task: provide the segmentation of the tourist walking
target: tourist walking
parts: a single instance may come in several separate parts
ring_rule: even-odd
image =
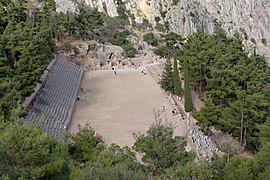
[[[117,74],[116,68],[114,66],[112,69],[115,75]]]

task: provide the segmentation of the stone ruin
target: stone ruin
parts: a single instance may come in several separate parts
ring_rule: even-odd
[[[123,66],[124,64],[123,65],[124,60],[125,52],[121,47],[108,44],[104,44],[106,45],[101,45],[97,52],[97,63],[98,67],[102,69],[102,67],[108,67],[119,66]]]
[[[187,130],[187,136],[191,143],[194,148],[195,151],[198,158],[203,158],[210,162],[212,157],[216,154],[222,153],[217,147],[211,140],[211,139],[202,132],[199,126],[196,125],[191,122],[185,117],[181,117],[181,122],[186,126]]]
[[[33,94],[32,100],[28,103],[26,108],[28,112],[27,122],[34,124],[41,127],[44,132],[56,138],[61,137],[65,133],[68,126],[69,126],[75,105],[76,99],[78,99],[78,92],[81,81],[83,74],[83,69],[76,65],[71,64],[64,60],[55,60],[54,64],[46,72],[48,71],[46,77],[41,85],[41,88],[37,91],[35,97]]]

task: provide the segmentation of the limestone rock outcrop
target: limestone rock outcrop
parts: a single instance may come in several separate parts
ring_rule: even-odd
[[[223,28],[229,35],[233,35],[237,32],[242,36],[246,49],[253,52],[255,48],[259,54],[264,54],[270,59],[270,0],[121,0],[124,4],[127,14],[132,15],[135,22],[142,23],[144,18],[155,27],[157,23],[167,25],[171,31],[178,32],[185,36],[195,31],[199,28],[203,27],[206,33],[213,33],[215,29],[219,27]],[[93,7],[97,7],[99,10],[113,17],[118,15],[117,12],[118,5],[120,0],[85,0],[85,3]],[[57,4],[57,10],[62,12],[71,11],[75,11],[76,7],[71,0],[56,0]]]

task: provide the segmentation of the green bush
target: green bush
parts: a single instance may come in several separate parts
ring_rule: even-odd
[[[72,49],[72,45],[69,43],[71,42],[65,41],[63,45],[63,50],[66,52],[70,52]]]
[[[266,38],[262,38],[261,40],[264,45],[267,46],[267,42]]]
[[[171,57],[171,53],[167,46],[160,46],[162,47],[157,47],[159,48],[154,49],[154,53],[157,55],[159,55],[159,56],[168,58]]]
[[[133,45],[129,43],[128,40],[127,40],[124,38],[120,36],[118,36],[115,38],[109,39],[109,42],[114,45],[119,46],[123,48],[125,52],[127,57],[135,57],[136,52],[137,53],[136,49],[132,46]]]
[[[125,44],[121,46],[125,51],[127,57],[135,57],[135,55],[137,52],[135,48],[129,43],[127,44]]]
[[[159,41],[156,39],[153,33],[148,33],[143,36],[143,40],[147,42],[149,44],[153,46],[157,46]]]
[[[99,42],[103,43],[108,42],[112,44],[113,45],[119,46],[123,48],[125,52],[127,57],[134,57],[137,52],[135,48],[131,45],[127,39],[126,39],[129,34],[130,36],[130,31],[126,29],[124,29],[123,23],[124,23],[121,19],[117,18],[109,18],[107,21],[106,25],[99,29]]]
[[[161,20],[160,17],[156,16],[158,17],[155,17],[155,20],[157,23]]]
[[[161,17],[164,19],[166,17],[167,11],[161,11],[160,14],[161,12]]]
[[[121,36],[125,38],[129,35],[130,35],[130,34],[129,30],[126,29],[121,32],[120,33]]]
[[[128,41],[124,38],[120,36],[117,36],[117,37],[109,39],[109,42],[114,45],[119,46],[121,46],[128,43]]]
[[[173,6],[176,6],[180,0],[173,0]]]
[[[166,20],[164,24],[167,31],[169,31],[169,26],[170,28],[169,24],[168,20],[167,22]]]
[[[256,44],[256,40],[253,38],[251,38],[251,42],[255,44]]]

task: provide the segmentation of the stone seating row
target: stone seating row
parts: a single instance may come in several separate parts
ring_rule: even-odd
[[[63,60],[57,60],[51,70],[45,81],[43,88],[37,96],[32,106],[28,111],[28,116],[27,120],[32,123],[36,124],[40,124],[43,128],[44,132],[53,136],[57,138],[62,136],[70,122],[72,113],[74,108],[81,80],[83,73],[83,69],[69,63]]]

